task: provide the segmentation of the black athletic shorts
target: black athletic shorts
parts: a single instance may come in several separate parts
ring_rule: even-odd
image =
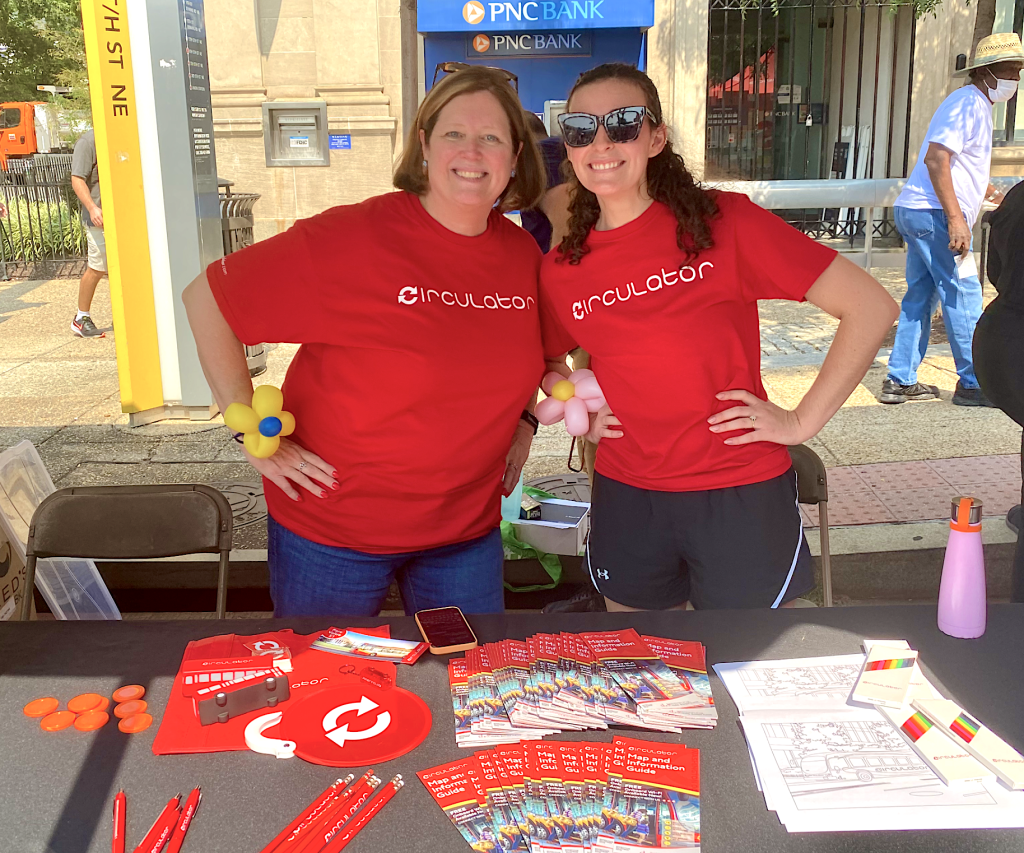
[[[661,492],[634,487],[595,473],[592,503],[592,519],[587,558],[591,580],[603,596],[625,606],[649,610],[671,609],[689,600],[696,609],[777,607],[815,588],[811,557],[804,537],[797,499],[795,471],[791,470],[780,476],[764,482],[728,488],[689,492]]]

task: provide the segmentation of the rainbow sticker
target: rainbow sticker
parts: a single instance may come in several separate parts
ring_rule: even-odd
[[[865,671],[889,670],[912,667],[915,661],[913,658],[903,658],[899,659],[894,659],[880,660],[866,663]]]
[[[970,717],[963,711],[949,726],[950,730],[966,743],[970,743],[977,734],[981,727],[980,723]]]
[[[933,725],[923,714],[917,712],[902,724],[901,729],[915,744]]]

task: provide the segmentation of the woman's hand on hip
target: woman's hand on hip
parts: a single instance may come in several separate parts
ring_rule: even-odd
[[[519,421],[515,431],[509,451],[506,458],[506,465],[503,477],[503,495],[507,497],[515,488],[529,455],[534,433],[532,427],[523,421]]]
[[[621,423],[618,418],[613,415],[609,406],[605,405],[596,413],[590,415],[591,428],[584,438],[591,443],[596,445],[604,438],[612,439],[621,438],[624,434],[621,428]]]
[[[335,468],[315,454],[287,438],[282,438],[278,450],[269,458],[259,459],[244,451],[248,461],[259,473],[273,482],[291,499],[299,501],[301,497],[297,487],[301,487],[319,498],[326,497],[330,490],[338,489],[337,474]]]
[[[811,438],[802,427],[798,414],[761,399],[746,390],[730,390],[716,394],[716,399],[722,401],[735,401],[741,404],[712,415],[708,420],[712,433],[726,433],[738,430],[748,430],[745,434],[732,436],[724,440],[726,445],[742,445],[764,441],[785,445],[798,445]]]

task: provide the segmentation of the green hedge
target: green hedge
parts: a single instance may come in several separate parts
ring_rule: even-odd
[[[0,226],[2,230],[0,251],[5,261],[36,261],[54,258],[84,256],[86,244],[84,229],[78,207],[70,205],[67,201],[32,201],[23,198],[7,200],[7,216],[0,220]]]

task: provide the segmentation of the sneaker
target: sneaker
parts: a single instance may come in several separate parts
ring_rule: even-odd
[[[85,315],[80,319],[74,319],[71,325],[73,333],[80,337],[90,338],[99,337],[105,337],[105,333],[99,329],[97,327],[89,315]]]
[[[583,612],[607,612],[604,597],[593,587],[588,584],[568,599],[550,603],[543,608],[541,612],[547,614],[556,613]]]
[[[882,390],[879,401],[886,404],[899,404],[907,401],[939,399],[939,390],[936,386],[919,383],[911,385],[902,385],[888,378],[883,381]]]
[[[954,405],[972,407],[995,407],[993,403],[986,397],[980,388],[964,388],[959,381],[953,395],[952,401]]]
[[[1022,505],[1018,504],[1007,512],[1005,522],[1008,528],[1015,534],[1019,536],[1022,522],[1022,516],[1024,512],[1022,512]]]

